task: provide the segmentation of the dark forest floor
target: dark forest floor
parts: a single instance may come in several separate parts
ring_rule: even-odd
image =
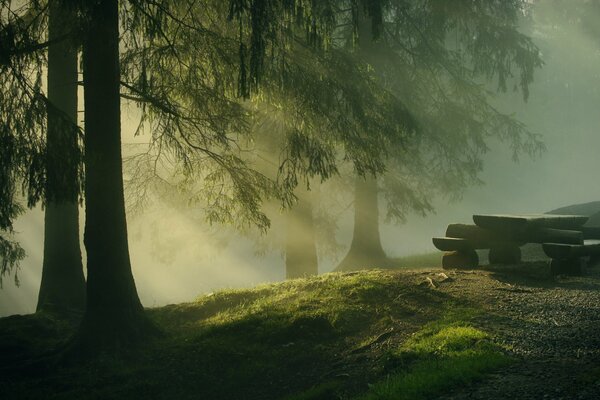
[[[250,290],[224,291],[201,297],[197,301],[147,310],[153,320],[166,332],[165,337],[145,346],[134,358],[104,357],[84,366],[64,367],[43,356],[48,349],[57,348],[73,331],[72,325],[46,315],[0,318],[0,399],[54,398],[59,399],[333,399],[402,399],[425,398],[464,399],[600,399],[600,269],[590,269],[584,277],[549,277],[546,263],[526,263],[518,266],[466,271],[417,270],[409,271],[371,271],[327,275],[263,286]]]

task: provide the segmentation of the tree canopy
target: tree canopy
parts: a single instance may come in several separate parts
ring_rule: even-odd
[[[83,331],[97,336],[100,331],[120,344],[129,332],[140,338],[146,324],[131,273],[122,185],[120,108],[122,98],[138,104],[141,118],[138,133],[149,133],[149,148],[133,158],[133,172],[145,169],[146,177],[134,176],[140,196],[162,172],[177,174],[176,186],[194,187],[194,199],[202,202],[208,220],[267,228],[270,224],[262,203],[272,197],[287,207],[294,205],[294,189],[312,178],[329,179],[347,167],[360,177],[383,177],[389,217],[402,219],[408,210],[429,212],[433,194],[459,194],[466,186],[477,181],[491,137],[508,143],[515,155],[536,153],[543,147],[536,136],[514,118],[495,110],[487,81],[494,80],[500,92],[512,87],[527,98],[535,69],[542,65],[539,51],[530,38],[518,31],[518,21],[527,15],[527,0],[489,1],[326,0],[238,0],[130,1],[104,0],[75,2],[77,14],[67,32],[81,33],[71,46],[82,46],[85,128],[83,144],[75,142],[51,149],[45,142],[49,105],[42,79],[48,38],[46,26],[48,2],[31,1],[16,10],[11,1],[2,0],[0,11],[1,74],[0,143],[5,143],[0,174],[0,229],[9,230],[18,210],[18,187],[28,207],[66,193],[86,197],[86,246],[88,250],[88,304]],[[276,172],[261,170],[256,143],[267,138],[275,143]],[[54,157],[64,157],[76,173],[71,178],[57,179],[47,173]],[[4,245],[8,256],[1,272],[7,271],[22,254],[16,246]],[[263,118],[274,121],[272,132],[264,132]],[[108,323],[116,309],[119,317]],[[377,205],[371,197],[364,202]]]

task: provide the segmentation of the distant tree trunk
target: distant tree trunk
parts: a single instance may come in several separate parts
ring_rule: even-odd
[[[87,1],[85,12],[88,18],[83,48],[83,58],[85,113],[86,221],[84,242],[86,247],[88,262],[87,307],[79,334],[80,345],[92,351],[98,351],[104,348],[113,349],[124,349],[153,333],[153,327],[147,319],[138,296],[130,265],[124,199],[122,169],[120,123],[120,84],[118,6],[118,0]]]
[[[287,218],[286,247],[286,278],[291,279],[319,274],[318,273],[318,262],[315,238],[312,201],[310,192],[304,188],[297,188],[298,201],[291,210],[288,211]]]
[[[347,271],[370,267],[386,267],[390,264],[381,244],[379,229],[378,194],[377,178],[367,174],[366,177],[356,176],[355,187],[355,212],[353,238],[348,253],[335,270],[339,271]],[[377,49],[381,47],[381,42],[375,40],[377,36],[373,30],[372,18],[366,15],[364,8],[358,6],[358,45],[359,51],[366,60],[373,60],[377,55]]]
[[[357,175],[355,186],[355,199],[354,203],[355,213],[353,237],[349,251],[346,256],[336,269],[339,271],[348,271],[368,267],[386,267],[389,263],[381,244],[379,229],[378,194],[377,179],[371,176],[363,177]]]
[[[37,311],[48,311],[63,314],[82,313],[85,307],[85,283],[79,237],[79,215],[77,197],[78,142],[77,137],[77,88],[78,74],[77,47],[69,40],[63,40],[50,46],[48,50],[48,99],[51,104],[48,111],[47,144],[47,177],[43,271],[37,306]],[[76,15],[75,10],[51,2],[49,13],[49,40],[68,34]]]

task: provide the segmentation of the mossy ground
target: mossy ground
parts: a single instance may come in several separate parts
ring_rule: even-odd
[[[333,274],[263,286],[248,290],[229,290],[203,296],[192,302],[148,310],[148,314],[165,333],[164,337],[144,346],[133,358],[105,357],[83,366],[61,367],[60,363],[43,370],[53,358],[42,354],[49,349],[58,348],[73,330],[73,326],[43,315],[0,320],[0,340],[5,341],[0,350],[12,349],[11,356],[0,361],[0,398],[113,399],[149,398],[158,399],[349,399],[424,398],[458,383],[465,383],[506,362],[506,358],[490,341],[487,334],[470,325],[471,316],[478,312],[473,305],[421,285],[422,275],[387,271],[367,271],[347,274]],[[398,397],[400,393],[412,393],[411,397]]]

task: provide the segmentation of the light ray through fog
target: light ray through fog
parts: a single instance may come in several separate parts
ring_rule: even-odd
[[[189,218],[191,213],[174,209],[163,210],[161,213],[155,214],[150,218],[144,218],[144,214],[130,222],[132,263],[142,302],[148,306],[161,305],[174,302],[189,301],[201,294],[210,292],[225,287],[230,288],[245,287],[268,281],[283,279],[283,272],[268,266],[282,262],[278,255],[262,258],[253,258],[252,242],[231,232],[220,232],[202,225],[202,220]],[[224,240],[225,235],[230,237]]]
[[[498,143],[492,143],[492,150],[486,158],[482,177],[485,185],[468,189],[460,203],[450,204],[441,198],[433,202],[438,213],[424,218],[410,214],[405,225],[381,225],[381,233],[384,249],[392,257],[428,252],[432,250],[430,237],[443,235],[446,226],[453,222],[469,222],[473,213],[520,212],[544,212],[564,205],[600,200],[600,185],[596,184],[596,173],[600,168],[597,153],[600,146],[600,114],[597,110],[600,103],[600,37],[593,37],[574,23],[569,30],[558,32],[551,22],[561,17],[547,7],[533,32],[543,52],[546,65],[536,75],[529,102],[525,103],[516,95],[498,96],[498,108],[512,112],[533,131],[542,134],[548,149],[541,159],[533,161],[525,158],[518,164],[512,163],[510,151]],[[272,233],[273,251],[263,257],[255,256],[254,242],[227,229],[209,228],[200,217],[191,218],[189,211],[179,210],[159,204],[129,218],[130,249],[133,269],[142,302],[148,307],[191,300],[198,295],[227,287],[247,287],[258,283],[284,279],[284,263],[280,252],[284,219],[277,206],[270,211],[278,220]],[[41,272],[43,236],[43,212],[37,208],[18,219],[15,226],[19,239],[27,254],[19,272],[21,287],[15,288],[10,277],[6,279],[0,294],[0,316],[16,313],[29,313],[35,310]],[[140,144],[149,141],[146,136],[133,137],[139,117],[135,107],[123,107],[123,142]],[[338,240],[348,247],[352,229],[352,208],[340,214]],[[321,260],[320,272],[329,271],[334,265],[336,257],[331,260]]]
[[[22,314],[35,312],[38,291],[40,286],[43,248],[43,212],[36,208],[20,218],[15,222],[14,227],[16,234],[16,238],[27,253],[27,258],[21,263],[21,267],[18,272],[18,276],[20,283],[19,288],[14,285],[14,275],[7,277],[3,280],[3,287],[0,291],[0,316],[4,316],[16,313]]]

